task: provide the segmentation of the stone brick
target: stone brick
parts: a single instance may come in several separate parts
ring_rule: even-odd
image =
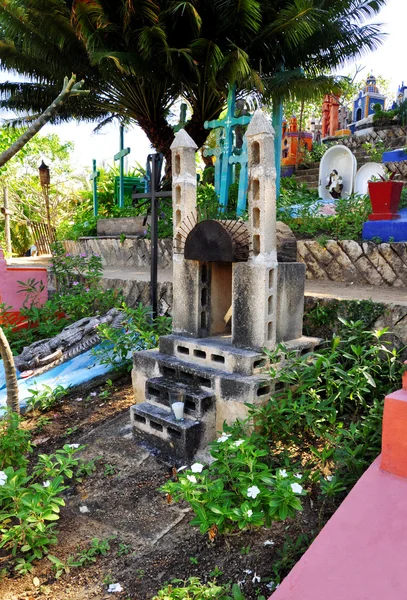
[[[386,284],[392,284],[396,280],[397,276],[391,267],[383,257],[380,253],[379,247],[377,245],[370,242],[364,242],[363,247],[365,255],[374,266],[379,274],[383,279]]]
[[[298,262],[303,262],[306,266],[306,279],[321,279],[325,280],[329,279],[324,269],[323,270],[308,249],[303,241],[297,241],[297,258]]]
[[[310,241],[306,240],[305,243],[306,247],[318,263],[322,268],[327,266],[332,260],[332,255],[328,252],[327,248],[323,246],[316,241]]]
[[[369,284],[374,285],[379,285],[383,283],[383,280],[381,276],[377,271],[369,260],[365,256],[361,256],[356,262],[356,266],[359,272],[363,273],[363,275]]]
[[[338,242],[343,250],[347,255],[353,264],[356,262],[359,257],[363,255],[363,251],[359,243],[355,241],[351,240],[343,240]]]

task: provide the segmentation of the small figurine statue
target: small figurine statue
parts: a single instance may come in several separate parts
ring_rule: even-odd
[[[326,188],[329,192],[332,198],[336,199],[340,198],[343,188],[343,181],[341,176],[339,176],[338,171],[334,169],[326,179],[327,183]]]

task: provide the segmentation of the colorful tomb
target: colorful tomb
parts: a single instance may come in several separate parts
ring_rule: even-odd
[[[353,102],[353,121],[357,122],[374,114],[374,107],[377,103],[384,109],[385,105],[385,96],[379,92],[376,79],[373,75],[369,75],[363,90],[359,91],[358,95]]]
[[[282,156],[281,165],[286,166],[300,164],[303,160],[302,151],[305,149],[311,152],[312,148],[312,133],[308,132],[298,132],[297,118],[293,115],[288,126],[287,121],[283,120],[282,141]]]

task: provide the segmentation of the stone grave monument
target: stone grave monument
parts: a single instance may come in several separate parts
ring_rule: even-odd
[[[181,128],[172,144],[174,241],[173,278],[174,295],[173,318],[173,333],[160,338],[159,349],[135,353],[132,376],[136,404],[131,409],[131,419],[135,437],[174,462],[187,460],[214,439],[225,421],[229,423],[248,414],[246,403],[265,404],[277,385],[268,372],[269,360],[263,349],[273,350],[280,341],[288,347],[305,353],[315,346],[317,339],[302,337],[305,265],[294,262],[278,263],[276,241],[276,200],[274,146],[274,131],[265,114],[257,109],[246,132],[248,155],[248,220],[198,220],[196,201],[196,145],[186,131]],[[176,420],[171,409],[171,402],[178,397],[184,401],[185,420]]]

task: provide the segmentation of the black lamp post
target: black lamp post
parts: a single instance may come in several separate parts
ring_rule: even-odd
[[[49,199],[50,174],[50,170],[43,160],[39,168],[39,173],[40,181],[44,195],[45,201],[47,221],[49,240],[50,245],[53,238],[52,232],[50,212]]]

